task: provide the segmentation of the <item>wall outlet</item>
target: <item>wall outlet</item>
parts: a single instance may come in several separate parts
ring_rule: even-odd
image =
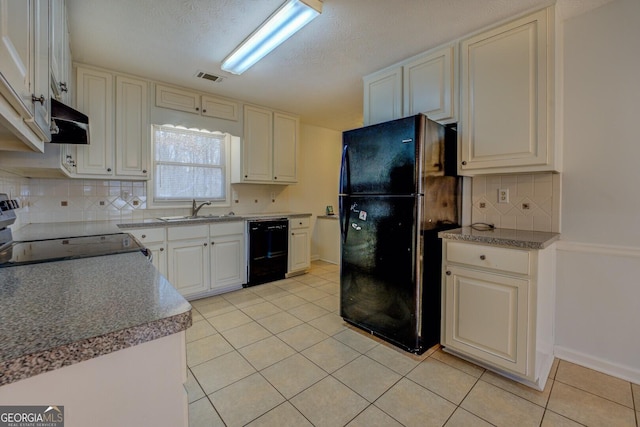
[[[509,202],[509,189],[498,189],[498,203],[503,203],[508,204]]]

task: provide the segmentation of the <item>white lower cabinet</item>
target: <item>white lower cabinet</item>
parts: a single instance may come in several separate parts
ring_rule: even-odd
[[[518,249],[448,240],[443,240],[443,267],[442,344],[445,350],[495,371],[522,383],[540,390],[544,388],[553,360],[555,280],[555,244],[540,250]]]
[[[209,290],[210,283],[208,225],[203,225],[191,226],[169,227],[167,231],[168,241],[168,278],[172,285],[185,297]]]
[[[289,237],[288,260],[288,271],[287,275],[293,275],[300,274],[306,271],[310,266],[310,218],[291,218],[289,221]]]
[[[152,264],[158,269],[162,275],[167,276],[167,253],[166,232],[166,228],[150,228],[148,229],[138,229],[130,231],[129,234],[133,235],[144,247],[151,251],[152,255]]]
[[[246,272],[245,249],[244,222],[230,222],[232,223],[212,224],[209,231],[211,244],[210,251],[211,283],[210,289],[218,292],[215,293],[225,292],[229,290],[237,289],[246,283]]]

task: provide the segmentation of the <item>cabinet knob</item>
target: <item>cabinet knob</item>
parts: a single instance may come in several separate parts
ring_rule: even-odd
[[[213,241],[212,240],[211,245],[214,245],[216,243]]]
[[[42,106],[43,105],[46,99],[45,99],[44,95],[41,94],[40,97],[36,97],[33,93],[32,96],[32,101],[33,103],[40,102]]]
[[[67,84],[66,82],[61,82],[59,83],[60,91],[62,92],[66,92],[68,91]]]
[[[446,275],[449,276],[452,274],[451,271],[446,271]]]
[[[202,112],[205,113],[208,111],[205,109],[203,109]]]
[[[107,168],[107,172],[111,172],[113,170],[111,168]]]
[[[245,178],[248,178],[248,175],[244,175]]]
[[[484,255],[480,255],[480,259],[483,260],[487,259],[486,258],[486,256]]]
[[[147,173],[147,170],[145,169],[141,171],[145,174]]]
[[[142,239],[146,238],[146,235],[144,234],[142,235],[141,236]]]
[[[199,111],[199,107],[196,107],[195,110],[198,111]]]
[[[294,236],[296,234],[292,232],[291,235]]]
[[[164,252],[164,247],[161,247],[159,250],[162,252],[163,250]]]
[[[467,163],[466,161],[462,161],[462,165],[464,166],[468,164]]]
[[[208,245],[205,241],[204,246],[206,247]]]
[[[274,180],[277,180],[279,178],[276,176],[275,175]]]

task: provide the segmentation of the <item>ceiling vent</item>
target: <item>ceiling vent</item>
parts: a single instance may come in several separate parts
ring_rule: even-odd
[[[223,77],[209,73],[201,71],[196,72],[196,77],[211,81],[217,83],[221,83],[224,79]]]

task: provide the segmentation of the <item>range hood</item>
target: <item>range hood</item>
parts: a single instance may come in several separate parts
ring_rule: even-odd
[[[52,97],[51,102],[51,143],[66,144],[89,144],[90,140],[89,135],[89,117],[57,100]]]

